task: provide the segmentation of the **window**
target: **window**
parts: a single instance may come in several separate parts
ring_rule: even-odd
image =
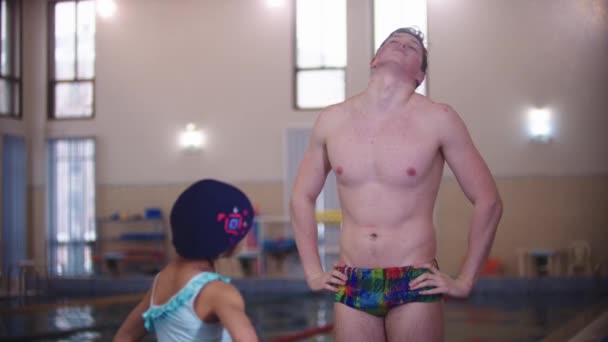
[[[296,30],[295,97],[295,107],[299,109],[318,109],[344,100],[345,92],[346,44],[346,0],[296,0]]]
[[[77,0],[73,1],[55,1],[50,3],[49,34],[50,39],[49,46],[49,117],[56,119],[81,118],[92,118],[94,113],[95,53],[95,2],[91,0]]]
[[[374,53],[390,33],[399,28],[404,27],[416,27],[424,34],[425,40],[425,45],[428,49],[427,9],[426,0],[374,0],[373,6],[374,20]],[[421,94],[426,94],[426,78],[416,91]]]
[[[0,3],[0,34],[1,38],[0,47],[0,117],[8,117],[17,118],[21,117],[21,33],[22,29],[21,4],[20,0],[2,0]]]
[[[94,139],[87,138],[83,139],[62,139],[50,140],[48,145],[49,161],[48,166],[49,174],[48,178],[49,258],[50,273],[56,275],[78,275],[89,274],[93,272],[92,257],[92,245],[96,239],[95,218],[95,145]]]
[[[2,237],[0,244],[3,276],[4,275],[12,278],[8,281],[16,280],[17,275],[14,268],[18,263],[26,258],[26,157],[25,138],[20,136],[3,135],[2,140],[2,213],[0,220],[2,223]]]

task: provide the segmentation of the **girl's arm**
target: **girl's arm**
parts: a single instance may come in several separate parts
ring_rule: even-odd
[[[144,321],[141,315],[149,308],[150,298],[150,290],[148,290],[142,300],[130,313],[120,327],[114,337],[113,341],[116,342],[139,341],[145,336],[147,332],[144,326]]]
[[[231,284],[220,281],[215,281],[207,285],[205,298],[208,302],[211,312],[215,314],[226,329],[234,342],[244,342],[259,341],[255,330],[253,326],[245,312],[245,304],[242,296],[238,289]]]

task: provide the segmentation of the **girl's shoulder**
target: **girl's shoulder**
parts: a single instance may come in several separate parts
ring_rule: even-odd
[[[220,275],[213,275],[200,291],[193,304],[194,309],[197,314],[203,321],[212,322],[217,320],[216,311],[219,306],[227,305],[244,302],[240,292],[237,287],[230,283],[229,279]]]
[[[193,276],[175,293],[166,301],[159,303],[155,303],[154,298],[154,293],[156,289],[156,284],[153,285],[152,296],[149,309],[144,313],[143,317],[146,322],[153,321],[170,313],[184,306],[189,306],[193,307],[198,316],[205,321],[208,316],[208,312],[212,312],[213,304],[212,296],[226,296],[222,292],[230,293],[234,291],[232,288],[236,289],[230,282],[230,278],[222,276],[213,272],[202,272]],[[159,277],[160,273],[155,280],[155,284]],[[221,286],[222,283],[227,286]]]
[[[239,289],[235,285],[230,282],[230,278],[225,277],[218,274],[212,274],[214,275],[202,276],[207,277],[208,281],[200,293],[197,302],[209,303],[211,305],[216,305],[225,302],[230,302],[236,300],[243,299]]]
[[[186,272],[174,269],[165,269],[157,274],[152,285],[152,291],[151,305],[162,305],[174,300],[177,296],[181,299],[185,298],[190,299],[195,296],[211,283],[230,283],[231,279],[211,271],[195,272]]]

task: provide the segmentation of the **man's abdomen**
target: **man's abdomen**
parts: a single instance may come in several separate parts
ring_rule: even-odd
[[[361,226],[350,224],[345,220],[341,229],[340,243],[341,259],[349,266],[376,268],[396,267],[409,266],[432,261],[435,257],[436,251],[436,244],[434,228],[431,222],[412,222],[399,226]]]

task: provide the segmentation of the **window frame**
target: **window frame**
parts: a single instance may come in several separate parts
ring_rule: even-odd
[[[78,26],[78,14],[77,16],[78,3],[87,1],[91,1],[95,2],[95,0],[50,0],[48,3],[48,16],[47,20],[48,24],[47,31],[48,36],[47,39],[48,44],[47,67],[48,88],[47,95],[47,119],[52,120],[64,121],[71,120],[91,120],[95,118],[96,114],[96,80],[95,65],[98,58],[95,58],[93,73],[93,78],[78,78],[78,38],[77,40],[78,31],[75,29],[75,43],[74,47],[75,53],[74,69],[75,67],[74,79],[70,80],[57,80],[55,77],[55,42],[55,7],[58,3],[67,2],[71,2],[75,3],[75,13],[76,27]],[[56,86],[63,83],[68,84],[86,83],[87,82],[92,84],[92,92],[91,115],[85,115],[62,117],[57,117],[55,111]],[[96,51],[95,43],[94,47]]]
[[[298,46],[297,33],[298,29],[297,10],[297,0],[293,0],[292,5],[292,16],[293,20],[292,43],[293,60],[292,91],[292,108],[297,111],[317,112],[328,106],[318,107],[300,107],[298,104],[298,73],[304,71],[327,71],[331,70],[338,71],[343,71],[344,75],[344,85],[343,83],[345,98],[346,99],[347,72],[348,58],[348,0],[345,0],[346,34],[345,40],[346,48],[346,62],[344,67],[332,67],[322,66],[317,68],[309,67],[298,67]]]
[[[97,211],[97,147],[98,143],[95,136],[84,135],[84,136],[51,137],[46,139],[47,163],[47,170],[46,199],[47,203],[46,214],[47,235],[46,244],[46,257],[49,261],[47,267],[48,273],[57,276],[72,276],[76,274],[62,273],[57,272],[57,264],[52,262],[57,260],[57,253],[60,248],[68,248],[72,246],[82,247],[85,254],[87,249],[89,250],[91,259],[87,261],[91,262],[91,268],[88,272],[80,273],[77,276],[87,276],[95,273],[94,252],[94,247],[98,240],[97,231],[97,223],[96,219]],[[56,222],[51,222],[57,218],[58,212],[55,211],[57,205],[56,200],[51,197],[57,194],[57,185],[53,177],[56,170],[56,163],[59,159],[53,159],[54,154],[51,151],[57,142],[83,142],[85,141],[91,141],[93,145],[93,155],[91,159],[93,174],[93,208],[94,213],[93,218],[93,231],[95,235],[94,239],[87,240],[85,236],[80,240],[76,239],[70,239],[67,241],[59,241],[57,237],[57,230]]]
[[[23,120],[23,84],[22,80],[23,70],[23,8],[22,1],[18,0],[5,0],[9,5],[9,3],[18,7],[18,12],[19,25],[14,25],[13,29],[16,27],[18,31],[18,49],[13,50],[11,56],[13,60],[18,61],[19,65],[18,70],[12,70],[10,72],[17,71],[18,76],[11,76],[13,75],[3,76],[0,70],[0,79],[8,81],[8,84],[17,83],[18,87],[19,95],[16,100],[18,102],[12,105],[18,110],[14,113],[4,113],[0,112],[0,119],[6,119]],[[9,33],[9,45],[15,46],[14,36],[10,30]],[[0,43],[0,51],[3,49]],[[0,15],[0,25],[2,24]],[[14,55],[18,53],[18,58]],[[8,11],[12,11],[10,7]],[[12,99],[14,102],[15,98]]]
[[[371,7],[370,14],[371,12],[371,43],[370,48],[372,57],[374,57],[377,51],[375,37],[376,39],[376,0],[372,0],[370,3]],[[427,69],[425,73],[425,77],[423,82],[420,86],[415,89],[415,93],[417,93],[426,97],[429,97],[429,89],[430,91],[429,82],[429,74],[428,63],[427,65]],[[428,0],[425,1],[426,11],[426,32],[423,32],[424,36],[424,46],[427,51],[427,55],[428,57],[429,45],[429,27]],[[423,84],[424,86],[423,93],[418,92],[418,90]],[[400,27],[395,27],[396,29]],[[389,37],[387,36],[385,39]]]

